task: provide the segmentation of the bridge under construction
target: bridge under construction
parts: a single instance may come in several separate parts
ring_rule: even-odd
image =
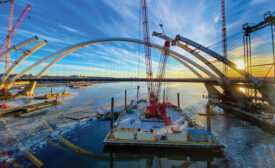
[[[50,133],[43,137],[42,141],[50,144],[58,148],[94,158],[106,159],[105,155],[98,156],[72,143],[55,131],[68,126],[66,121],[53,127],[45,120],[60,120],[64,119],[76,122],[110,120],[110,130],[102,143],[109,147],[119,146],[119,152],[121,146],[156,147],[170,148],[209,149],[214,153],[221,153],[226,145],[213,133],[221,131],[211,130],[211,117],[215,108],[219,110],[218,114],[230,113],[246,119],[270,132],[275,132],[275,13],[271,11],[265,12],[259,23],[246,23],[238,27],[242,29],[240,45],[235,44],[234,49],[240,49],[237,54],[228,52],[227,33],[225,7],[225,0],[221,0],[221,23],[222,41],[211,46],[200,42],[194,37],[189,38],[184,32],[166,31],[157,10],[154,0],[151,1],[158,25],[160,29],[151,33],[149,27],[150,20],[148,11],[147,0],[140,0],[140,26],[143,32],[143,40],[140,36],[120,37],[113,37],[107,36],[103,38],[85,39],[89,41],[67,40],[61,48],[58,44],[47,44],[52,38],[42,35],[36,36],[32,32],[26,35],[26,39],[16,44],[12,44],[13,38],[25,18],[29,18],[28,14],[32,6],[27,4],[13,26],[14,0],[0,1],[0,5],[10,4],[8,33],[0,47],[0,62],[6,63],[0,76],[0,120],[3,126],[1,131],[11,132],[7,120],[16,118],[17,121],[29,122],[29,117],[33,120],[38,119]],[[265,42],[272,42],[272,54],[267,55],[272,62],[268,62],[253,64],[254,55],[252,34],[270,26],[271,38]],[[180,108],[180,82],[198,83],[206,89],[198,93],[200,95],[186,94],[183,101],[190,103],[195,96],[201,106],[198,111],[206,110],[200,114],[186,108]],[[137,86],[137,90],[131,86],[131,103],[127,103],[127,89],[124,95],[119,91],[113,91],[114,82],[120,82],[117,86],[123,86],[121,82],[128,82]],[[135,56],[138,61],[130,61],[123,58],[124,55],[132,55],[121,50],[124,44],[136,46]],[[118,94],[119,99],[124,96],[124,105],[114,106],[114,97],[111,98],[111,111],[106,111],[106,99],[110,99],[110,94]],[[24,147],[22,156],[26,156],[36,167],[41,167],[45,164]],[[89,75],[87,68],[81,71],[77,62],[86,63],[78,60],[84,58],[96,64],[88,64],[95,75]],[[50,92],[45,94],[42,88],[37,95],[38,88],[64,86],[63,93],[54,93],[52,87]],[[134,65],[127,75],[120,75],[120,66],[129,63]],[[170,73],[187,71],[194,77],[170,77]],[[193,112],[197,115],[205,116],[205,124],[198,123],[194,116],[187,116]],[[109,94],[106,88],[102,89],[105,95],[101,95],[100,90],[92,90],[105,82],[111,92]],[[168,100],[170,89],[175,89],[173,93],[177,92],[177,99]],[[66,59],[77,65],[76,68],[68,68],[68,64],[60,64]],[[69,75],[59,75],[58,68],[69,69]],[[255,74],[255,67],[265,68],[262,76]],[[108,54],[106,48],[110,45],[121,44]],[[11,133],[12,140],[25,147],[19,138]],[[84,54],[78,54],[87,49],[95,58],[91,58]],[[95,112],[91,110],[91,106],[97,106],[99,103],[101,112]],[[139,84],[146,84],[146,98],[140,98],[145,94],[143,85],[141,92]],[[139,59],[142,52],[139,47],[144,47],[143,54],[144,62],[140,63]],[[9,162],[15,167],[23,167],[18,164],[16,159]],[[152,57],[155,52],[160,54],[158,63]],[[77,90],[87,86],[93,92]],[[103,66],[99,60],[101,56],[107,60]],[[222,48],[212,48],[217,44],[222,42]],[[44,50],[49,45],[57,50]],[[139,75],[139,70],[141,64],[143,75]],[[2,152],[0,157],[10,154],[7,152]],[[226,130],[232,126],[224,126],[221,130]],[[90,112],[80,111],[87,107]],[[103,75],[102,69],[106,70],[107,75]],[[136,70],[138,75],[133,74],[132,69]],[[241,58],[243,65],[237,63]],[[158,41],[151,42],[151,37]],[[103,50],[96,52],[97,47]],[[177,106],[173,104],[175,100],[177,100]],[[234,139],[226,132],[226,136]],[[115,64],[109,66],[109,61]],[[190,88],[196,88],[191,83]],[[188,93],[186,87],[183,93]],[[50,137],[45,142],[45,136]],[[131,50],[126,46],[124,50]],[[215,125],[215,120],[214,125],[220,127],[220,123]],[[70,92],[66,91],[67,85]],[[129,71],[126,67],[123,71]],[[60,145],[54,142],[58,140]],[[171,66],[170,60],[174,61]],[[0,145],[9,146],[4,143]],[[28,62],[28,58],[33,60]],[[44,109],[52,108],[48,111]],[[61,112],[61,107],[65,112]],[[59,113],[54,113],[55,109]]]
[[[274,107],[275,103],[275,91],[274,80],[266,77],[260,78],[252,76],[251,63],[251,45],[250,34],[267,26],[271,26],[273,54],[273,62],[270,67],[274,67],[275,62],[274,51],[274,30],[275,18],[274,13],[268,12],[264,14],[264,20],[258,24],[243,24],[244,33],[243,40],[245,69],[241,69],[233,62],[226,57],[226,44],[224,44],[224,56],[211,49],[181,35],[176,35],[176,37],[168,37],[165,33],[153,32],[153,36],[163,40],[167,43],[166,47],[150,42],[148,34],[148,27],[146,27],[148,21],[146,9],[143,8],[144,30],[145,35],[143,40],[127,38],[104,38],[87,41],[66,47],[49,55],[34,63],[16,75],[12,75],[19,65],[32,54],[47,44],[47,40],[42,40],[28,50],[9,66],[9,62],[6,61],[6,68],[0,79],[0,95],[3,100],[5,97],[12,98],[9,90],[15,85],[24,82],[28,82],[20,93],[24,95],[33,95],[33,93],[38,81],[63,81],[67,82],[72,81],[149,81],[158,83],[160,87],[162,82],[203,82],[208,92],[210,98],[214,98],[226,102],[231,102],[240,107],[247,106],[257,103],[259,99],[266,103],[270,106]],[[147,78],[139,78],[93,77],[80,78],[62,77],[60,78],[43,76],[50,68],[65,57],[82,48],[93,45],[108,42],[121,42],[138,44],[145,46],[145,51],[148,52],[145,60],[147,68]],[[0,56],[0,60],[5,57],[8,59],[10,54],[29,44],[39,41],[39,37],[35,36],[11,47],[10,45],[11,36],[15,34],[31,6],[29,4],[22,13],[16,24],[9,31],[9,33],[1,48]],[[174,59],[192,72],[198,78],[186,79],[166,79],[162,77],[165,70],[166,59],[166,55]],[[164,53],[163,61],[159,70],[158,78],[153,79],[151,69],[150,47]],[[170,44],[178,49],[183,50],[190,54],[202,62],[202,64],[197,63],[188,57],[170,48]],[[29,78],[21,78],[36,67],[40,67],[45,64],[47,64],[44,68],[33,77]],[[204,56],[205,54],[213,58],[218,62],[222,63],[225,67],[223,72],[211,61]],[[229,68],[243,77],[238,79],[229,78],[227,74]],[[239,90],[240,83],[245,83],[249,87],[245,93]],[[152,86],[148,85],[149,90],[154,90]],[[208,76],[204,78],[201,72]],[[218,86],[222,89],[219,90],[214,86]],[[225,30],[225,25],[223,22],[223,30]],[[53,60],[48,63],[45,62],[51,59]],[[223,40],[225,43],[225,33]],[[160,93],[154,93],[158,96]],[[162,24],[160,24],[163,31]],[[221,6],[224,8],[224,4]],[[274,72],[275,75],[275,67]]]

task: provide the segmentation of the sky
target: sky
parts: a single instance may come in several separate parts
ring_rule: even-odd
[[[59,50],[81,42],[104,38],[117,37],[125,37],[143,40],[142,23],[140,4],[140,0],[83,0],[79,1],[73,0],[16,0],[15,5],[13,25],[14,24],[27,4],[32,5],[32,8],[12,39],[12,46],[20,42],[36,35],[40,38],[38,41],[23,47],[26,51],[40,41],[47,40],[48,44],[44,46],[27,58],[13,73],[18,73],[32,64]],[[221,8],[220,0],[147,0],[149,16],[150,41],[163,46],[164,41],[156,37],[151,36],[153,31],[162,32],[158,24],[162,22],[166,35],[173,38],[178,34],[209,47],[222,55]],[[61,60],[46,72],[45,75],[80,75],[99,76],[122,77],[145,77],[144,47],[137,44],[122,42],[105,42],[86,47],[70,54]],[[234,62],[242,61],[243,57],[242,36],[243,36],[242,27],[243,23],[258,23],[263,21],[263,14],[268,11],[275,11],[275,0],[225,0],[227,32],[228,40],[228,58]],[[251,35],[252,45],[253,65],[268,63],[272,63],[272,48],[270,26]],[[195,77],[190,71],[181,64],[169,57],[166,70],[166,77]],[[0,5],[0,41],[3,42],[7,35],[10,3]],[[158,66],[161,53],[152,49],[152,56],[154,75]],[[203,64],[191,55],[178,47],[174,46],[170,48],[195,61],[207,69]],[[253,75],[258,76],[265,76],[270,66],[253,69]],[[38,74],[52,59],[29,72],[34,75]],[[23,54],[23,50],[14,52],[11,56],[11,61],[15,61]],[[0,73],[4,72],[4,63],[0,61]],[[215,60],[206,54],[199,52],[211,61]],[[214,64],[222,69],[221,63]],[[267,76],[273,76],[272,70]],[[199,72],[206,78],[206,74]],[[232,77],[237,73],[230,73]]]

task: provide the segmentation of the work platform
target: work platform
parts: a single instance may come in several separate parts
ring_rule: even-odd
[[[14,116],[18,116],[22,114],[31,112],[42,109],[52,107],[52,106],[56,106],[62,104],[62,102],[54,100],[53,101],[49,101],[35,104],[22,106],[18,107],[11,108],[5,109],[0,110],[0,118],[3,117],[14,115]]]
[[[162,120],[157,118],[153,118],[150,120],[146,119],[145,115],[144,115],[147,108],[148,103],[144,101],[137,102],[133,102],[131,107],[129,107],[126,111],[122,111],[120,115],[114,124],[113,128],[107,135],[104,140],[104,144],[107,146],[129,146],[150,147],[189,148],[210,148],[215,149],[220,148],[224,148],[224,145],[220,143],[212,133],[200,127],[188,118],[186,118],[183,111],[174,107],[168,108],[167,106],[167,115],[171,117],[171,125],[165,125],[165,122]]]

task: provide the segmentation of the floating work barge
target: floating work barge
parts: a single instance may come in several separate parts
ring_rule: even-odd
[[[61,93],[51,93],[53,92],[40,96],[33,97],[36,99],[50,99],[59,98],[67,96],[69,96],[69,92],[65,91]]]
[[[35,104],[29,105],[18,107],[6,109],[0,110],[0,118],[3,117],[7,116],[14,115],[16,116],[21,114],[30,112],[54,106],[61,104],[62,104],[62,102],[54,100],[52,101],[51,101]]]
[[[81,88],[89,86],[93,86],[93,83],[74,83],[68,86],[71,88]]]
[[[104,140],[104,144],[107,146],[132,146],[155,147],[171,147],[194,148],[211,148],[215,149],[224,147],[213,135],[212,133],[200,127],[188,118],[184,117],[182,110],[174,106],[167,107],[167,113],[171,118],[171,125],[165,125],[165,121],[159,118],[152,117],[150,118],[146,118],[146,113],[148,102],[142,100],[137,102],[132,101],[132,105],[128,109],[124,111],[122,110],[118,118]]]

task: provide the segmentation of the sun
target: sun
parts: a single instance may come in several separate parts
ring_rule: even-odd
[[[245,93],[245,88],[241,88],[243,87],[239,88],[240,91],[244,93]]]
[[[242,61],[237,61],[236,64],[238,69],[244,69],[245,67],[244,62]]]

